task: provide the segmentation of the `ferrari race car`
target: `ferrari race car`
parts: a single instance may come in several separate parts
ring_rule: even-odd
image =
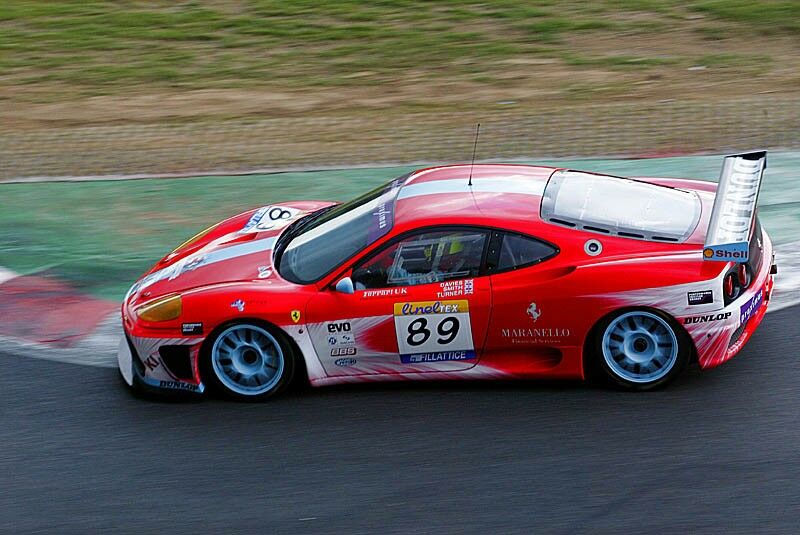
[[[130,289],[121,308],[124,333],[117,358],[125,383],[141,390],[203,392],[209,389],[237,399],[262,400],[283,391],[295,377],[319,386],[337,383],[408,379],[599,378],[628,389],[647,390],[666,384],[692,361],[704,369],[716,367],[738,353],[761,322],[772,292],[775,267],[772,243],[757,221],[756,204],[766,161],[765,151],[725,157],[720,183],[664,178],[625,178],[558,168],[517,165],[456,165],[430,168],[410,173],[346,203],[299,201],[268,205],[227,219],[201,232],[164,257]]]

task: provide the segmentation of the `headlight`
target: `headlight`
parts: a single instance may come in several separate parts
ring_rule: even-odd
[[[136,311],[137,316],[143,320],[150,322],[159,322],[168,321],[176,319],[181,315],[182,307],[181,296],[177,294],[166,296],[140,307]]]

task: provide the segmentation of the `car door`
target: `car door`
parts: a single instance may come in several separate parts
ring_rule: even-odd
[[[484,358],[494,366],[509,371],[520,373],[547,369],[558,365],[561,359],[561,347],[575,343],[575,337],[570,326],[574,323],[573,318],[581,312],[564,303],[565,288],[561,287],[559,278],[570,271],[559,267],[554,257],[558,254],[558,247],[539,238],[511,232],[497,232],[492,235],[491,253],[488,261],[492,290],[493,310],[487,336]]]
[[[377,374],[452,372],[473,367],[479,360],[489,319],[491,296],[489,277],[483,275],[485,254],[491,231],[472,227],[433,227],[412,232],[390,240],[375,252],[360,260],[344,274],[352,277],[353,293],[338,291],[333,287],[323,288],[308,304],[306,314],[312,343],[326,372],[331,376]]]

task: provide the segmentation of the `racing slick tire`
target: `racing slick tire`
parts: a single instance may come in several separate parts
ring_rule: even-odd
[[[214,331],[202,347],[200,358],[201,374],[210,390],[230,399],[241,401],[264,401],[283,391],[292,381],[296,366],[296,356],[285,334],[273,326],[255,321],[243,321],[223,325]]]
[[[611,315],[602,320],[594,330],[591,345],[594,375],[619,388],[639,391],[652,390],[663,386],[680,374],[686,366],[692,356],[692,343],[687,333],[669,316],[659,311],[648,309],[629,309]]]

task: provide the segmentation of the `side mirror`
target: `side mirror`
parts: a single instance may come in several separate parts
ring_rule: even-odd
[[[337,282],[334,289],[338,292],[348,294],[354,294],[354,287],[352,279],[349,277],[344,277]]]

